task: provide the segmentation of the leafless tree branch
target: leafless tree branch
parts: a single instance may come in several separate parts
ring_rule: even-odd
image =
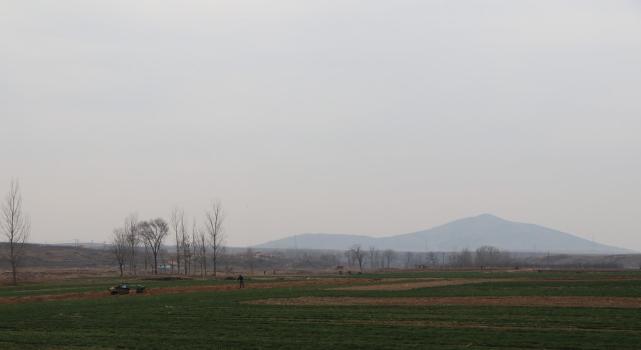
[[[120,274],[121,278],[124,274],[124,267],[129,253],[127,236],[123,228],[114,229],[112,238],[113,250],[115,257],[119,266]]]
[[[225,216],[220,201],[212,202],[211,208],[205,213],[205,227],[209,235],[209,242],[212,249],[213,275],[216,277],[218,261],[224,248],[224,229],[223,225]]]
[[[162,247],[162,243],[166,237],[169,231],[169,226],[163,219],[159,218],[148,221],[144,221],[139,224],[139,229],[141,237],[145,241],[147,246],[149,246],[153,256],[153,273],[158,275],[158,257]]]
[[[0,221],[0,230],[3,234],[8,244],[8,249],[7,258],[11,266],[12,272],[12,281],[14,285],[17,284],[17,270],[20,260],[24,253],[26,243],[31,231],[30,218],[22,211],[22,198],[19,184],[17,180],[11,180],[9,192],[5,198],[2,209],[2,217]]]

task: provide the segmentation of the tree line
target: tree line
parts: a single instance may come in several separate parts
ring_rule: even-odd
[[[128,274],[135,275],[140,272],[140,262],[145,273],[158,274],[161,261],[169,261],[172,273],[188,275],[217,276],[222,261],[227,271],[231,265],[247,268],[253,273],[254,269],[271,270],[275,273],[278,268],[335,268],[346,263],[348,267],[357,267],[359,271],[395,268],[456,267],[500,267],[524,265],[541,265],[541,259],[512,256],[507,252],[492,246],[482,246],[475,250],[464,249],[457,252],[398,252],[390,249],[380,250],[375,247],[364,248],[359,245],[353,246],[343,252],[318,251],[260,252],[250,248],[235,254],[225,254],[225,215],[221,203],[215,200],[205,211],[200,223],[195,219],[188,223],[183,209],[177,208],[173,210],[168,221],[162,218],[139,220],[136,214],[127,215],[122,225],[113,230],[111,248],[121,276]],[[30,216],[23,210],[23,201],[19,182],[13,178],[0,206],[0,233],[2,241],[0,256],[11,267],[11,283],[17,284],[19,267],[23,264],[31,228]],[[553,262],[549,254],[543,261],[544,266],[555,266],[561,264],[572,266],[618,267],[618,263],[610,261],[581,261],[574,257],[555,256]],[[165,240],[171,236],[176,241],[171,253],[166,250]]]
[[[113,229],[112,244],[114,256],[119,268],[120,276],[124,276],[126,272],[132,275],[138,275],[137,263],[141,259],[138,255],[142,254],[142,259],[144,263],[144,272],[151,268],[152,274],[158,274],[158,267],[165,240],[171,233],[175,239],[175,251],[171,256],[170,266],[177,274],[192,275],[197,270],[204,277],[209,274],[208,269],[211,265],[211,275],[216,276],[219,270],[220,259],[225,249],[225,235],[224,226],[225,216],[221,202],[214,200],[205,212],[201,227],[194,218],[189,228],[186,221],[184,210],[177,208],[173,210],[169,222],[161,218],[140,221],[136,214],[131,214],[125,218],[124,225]]]
[[[366,250],[359,245],[354,245],[345,251],[344,255],[348,266],[356,266],[362,273],[367,266],[372,270],[396,267],[406,268],[404,269],[431,267],[443,266],[458,267],[501,267],[513,265],[515,262],[509,253],[493,246],[484,246],[477,248],[474,252],[468,249],[464,249],[459,252],[397,252],[391,249],[379,250],[375,247],[370,247]]]

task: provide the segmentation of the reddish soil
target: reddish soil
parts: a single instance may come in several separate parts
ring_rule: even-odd
[[[628,308],[641,308],[641,298],[623,297],[564,297],[550,296],[546,297],[534,296],[510,296],[506,297],[393,297],[385,298],[363,297],[316,297],[282,298],[257,300],[246,302],[251,304],[270,305],[303,306],[307,305],[326,306],[352,306],[363,305],[386,306],[419,306],[452,305],[491,306],[521,306],[550,307],[595,307]]]
[[[10,304],[49,301],[64,300],[78,300],[93,299],[109,297],[115,298],[130,297],[141,297],[166,294],[171,294],[214,291],[222,291],[239,290],[238,284],[227,284],[223,285],[199,286],[190,286],[155,288],[149,289],[142,294],[131,293],[126,295],[111,296],[108,291],[63,293],[59,294],[32,295],[26,296],[4,297],[0,297],[0,304]],[[322,285],[331,285],[350,284],[354,283],[355,279],[340,278],[342,279],[316,279],[280,281],[255,283],[247,282],[245,289],[254,289],[277,288]]]

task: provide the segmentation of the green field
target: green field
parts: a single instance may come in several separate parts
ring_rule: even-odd
[[[0,301],[19,298],[16,304],[0,303],[0,349],[266,349],[405,348],[428,349],[641,349],[641,309],[613,307],[555,307],[460,305],[412,306],[349,305],[329,306],[315,305],[293,306],[248,304],[247,301],[276,298],[321,297],[359,297],[382,298],[410,297],[495,296],[545,297],[550,296],[614,297],[641,298],[641,272],[599,272],[587,273],[565,272],[413,272],[342,277],[334,276],[292,277],[282,281],[258,277],[249,280],[247,289],[192,291],[169,294],[102,297],[91,299],[80,298],[55,301],[20,301],[22,296],[40,296],[103,291],[116,280],[96,279],[0,288]],[[331,289],[338,286],[391,284],[426,279],[492,279],[491,282],[400,290],[363,291]],[[234,281],[190,280],[184,281],[139,281],[152,290],[175,287],[231,285]]]

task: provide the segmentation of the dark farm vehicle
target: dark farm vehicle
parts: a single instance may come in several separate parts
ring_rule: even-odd
[[[120,295],[129,294],[130,290],[135,290],[136,293],[144,293],[145,289],[145,286],[139,285],[131,285],[124,283],[109,288],[109,291],[111,295]]]

